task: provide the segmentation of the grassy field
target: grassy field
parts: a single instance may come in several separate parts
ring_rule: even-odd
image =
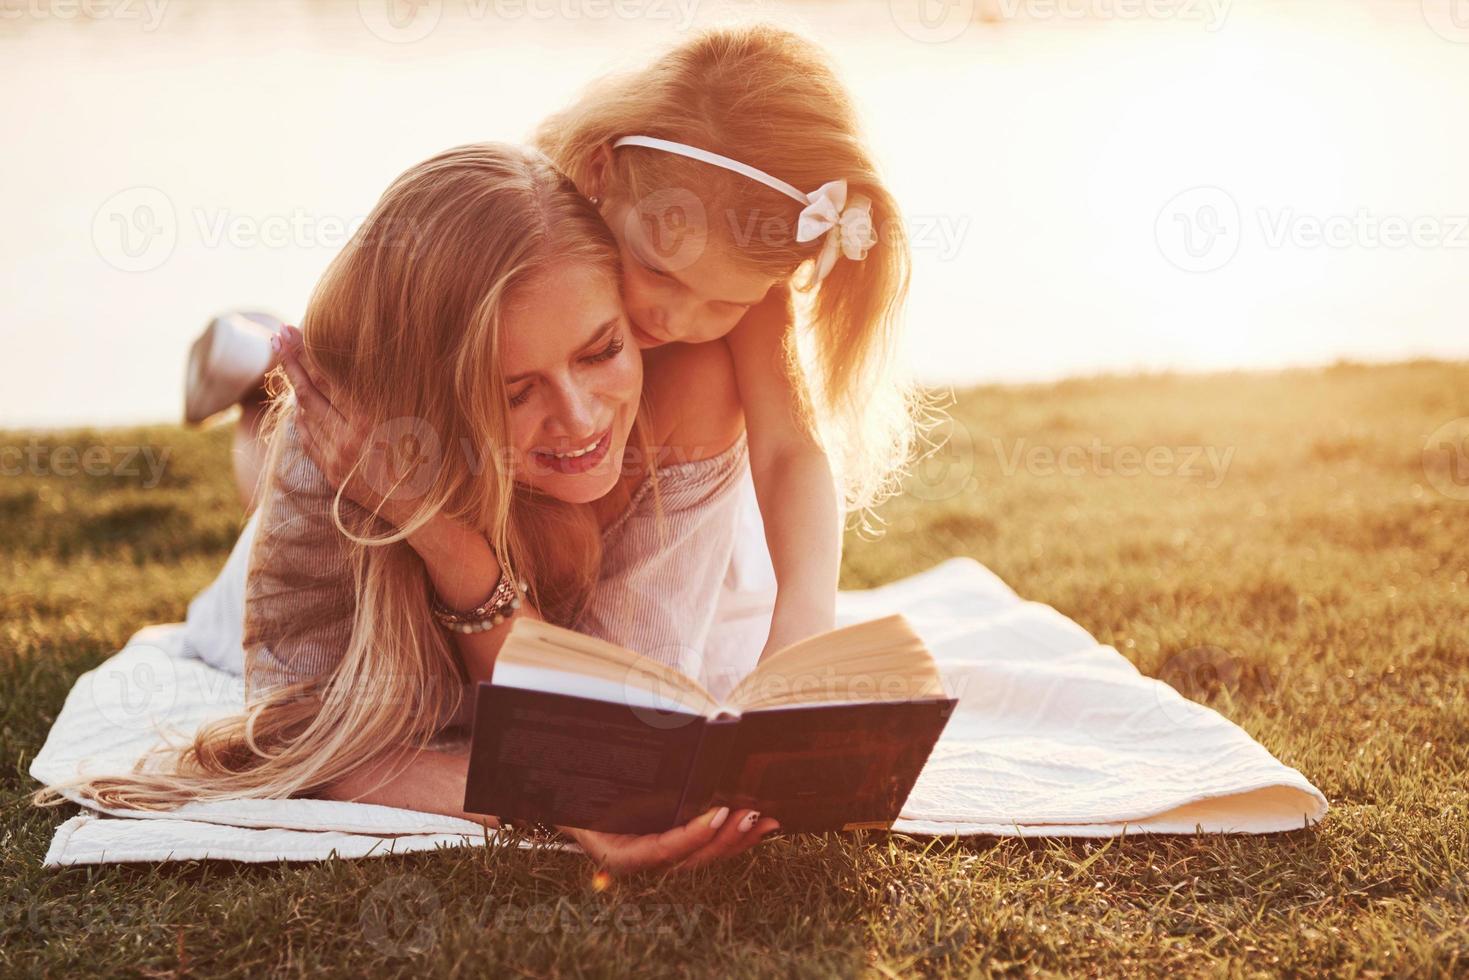
[[[1276,374],[1113,378],[960,393],[950,447],[914,476],[910,494],[884,507],[885,536],[849,539],[843,585],[858,588],[920,570],[952,554],[974,555],[1027,596],[1053,604],[1149,672],[1223,712],[1323,789],[1333,809],[1319,829],[1260,838],[1139,838],[1111,841],[931,840],[882,835],[773,838],[750,855],[695,876],[619,880],[599,889],[579,856],[491,849],[302,866],[207,863],[42,870],[39,863],[62,812],[28,808],[28,767],[74,678],[116,650],[141,624],[182,619],[187,601],[218,569],[241,522],[228,475],[227,434],[162,428],[0,436],[0,757],[4,763],[0,866],[0,975],[407,974],[508,971],[529,975],[1136,974],[1465,974],[1469,955],[1469,469],[1455,469],[1442,436],[1469,422],[1469,365],[1418,363]]]

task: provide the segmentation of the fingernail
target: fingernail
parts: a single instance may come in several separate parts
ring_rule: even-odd
[[[719,829],[725,822],[729,814],[729,808],[727,806],[719,808],[710,822],[711,829]]]
[[[279,336],[272,336],[270,340],[270,344],[273,352],[279,354],[282,349],[281,341]]]
[[[752,811],[743,818],[738,828],[740,833],[745,833],[752,829],[759,820],[760,814],[758,811]]]

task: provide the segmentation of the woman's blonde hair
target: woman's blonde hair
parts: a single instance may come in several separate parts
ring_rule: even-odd
[[[719,235],[738,262],[767,275],[788,280],[821,250],[822,241],[796,242],[798,203],[761,183],[719,167],[654,149],[623,147],[607,155],[614,140],[627,135],[643,135],[683,143],[736,159],[808,192],[836,179],[847,181],[849,196],[866,195],[879,240],[862,262],[841,259],[818,285],[810,275],[791,283],[810,300],[809,370],[802,370],[803,353],[793,334],[786,344],[787,370],[805,382],[809,425],[823,438],[842,477],[848,509],[870,509],[895,490],[910,457],[927,398],[900,376],[896,361],[901,309],[909,279],[910,253],[900,214],[862,138],[850,96],[820,47],[787,30],[765,24],[708,30],[680,44],[644,68],[594,82],[574,105],[548,118],[533,139],[585,192],[635,203],[672,188],[695,195],[702,207],[710,236]]]
[[[107,806],[163,810],[191,800],[306,795],[340,780],[391,746],[426,746],[462,697],[464,679],[454,647],[429,614],[430,588],[422,562],[403,539],[436,513],[484,531],[509,574],[530,583],[531,598],[547,619],[569,623],[579,613],[595,581],[601,550],[591,510],[538,496],[512,481],[507,401],[498,360],[506,300],[555,264],[578,263],[604,269],[615,289],[619,274],[617,244],[598,213],[545,157],[521,147],[488,143],[454,148],[410,169],[393,183],[320,281],[301,325],[307,354],[334,393],[358,418],[387,430],[410,419],[412,434],[434,438],[439,448],[422,474],[415,470],[416,514],[398,530],[336,496],[329,518],[344,537],[355,596],[349,643],[339,663],[325,675],[254,694],[244,714],[209,723],[187,744],[159,751],[131,775],[85,779],[40,791],[37,801],[52,802],[67,788]],[[271,442],[261,506],[267,523],[293,399],[278,397],[270,408]],[[302,624],[275,624],[284,633]]]

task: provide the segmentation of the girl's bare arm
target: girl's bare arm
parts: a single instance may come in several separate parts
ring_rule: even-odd
[[[842,521],[840,500],[829,460],[803,420],[803,395],[786,365],[783,349],[786,332],[791,329],[790,309],[782,300],[754,308],[724,339],[730,348],[746,421],[751,468],[778,587],[771,631],[761,656],[834,628],[836,595],[841,561]]]

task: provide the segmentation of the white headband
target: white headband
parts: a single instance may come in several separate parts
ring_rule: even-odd
[[[636,146],[655,149],[693,159],[729,170],[768,186],[802,204],[795,239],[799,242],[812,241],[824,234],[826,238],[816,264],[816,281],[823,280],[835,264],[839,253],[854,261],[861,261],[877,240],[872,225],[870,199],[862,195],[853,195],[849,203],[846,180],[830,181],[809,194],[803,193],[792,185],[758,169],[733,159],[689,145],[647,136],[636,135],[623,137],[613,142],[613,147]]]

